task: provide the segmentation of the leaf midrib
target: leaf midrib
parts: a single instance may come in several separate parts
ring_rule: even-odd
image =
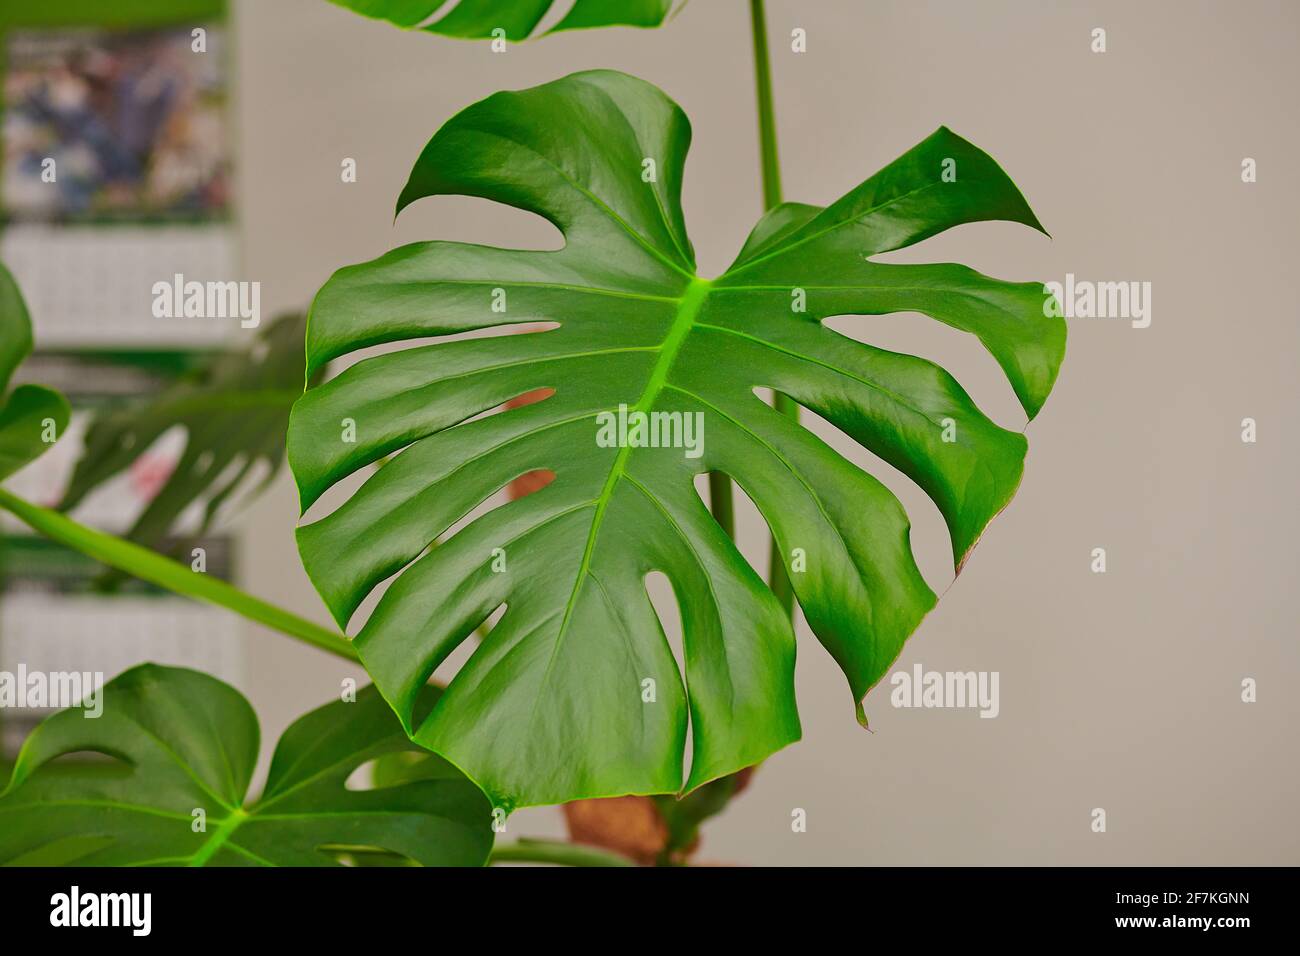
[[[261,389],[256,391],[244,392],[202,391],[176,397],[156,405],[152,410],[157,418],[172,423],[179,419],[224,412],[236,412],[248,409],[290,407],[303,393],[295,389]],[[119,421],[131,419],[131,410],[127,409],[105,420],[120,427]]]
[[[659,354],[642,394],[629,414],[649,413],[666,383],[669,372],[682,346],[693,327],[712,286],[711,281],[694,276],[680,298],[676,314],[667,334],[659,347]],[[624,475],[627,459],[632,449],[631,444],[624,444],[619,449],[603,487],[596,500],[596,505],[580,565],[562,617],[558,632],[539,685],[538,701],[567,631],[568,623],[585,579],[589,572],[591,559],[604,515],[618,482]]]
[[[232,837],[234,833],[248,817],[247,811],[237,807],[232,810],[230,814],[223,819],[220,825],[204,843],[189,858],[188,865],[194,867],[204,866]]]
[[[878,390],[933,424],[929,416],[889,390],[831,365],[782,348],[772,343],[732,328],[697,322],[704,303],[714,288],[713,281],[725,281],[731,271],[716,280],[693,277],[678,301],[676,314],[662,343],[653,350],[660,352],[643,392],[628,414],[650,413],[664,387],[674,387],[667,380],[673,364],[690,332],[698,327],[734,334],[757,342],[764,346],[825,367]],[[540,700],[567,630],[568,624],[585,580],[590,573],[591,559],[607,507],[620,480],[626,477],[626,463],[632,449],[632,445],[623,445],[619,449],[602,489],[595,501],[595,509],[580,563],[535,699]],[[748,287],[717,286],[718,291],[739,291]],[[633,482],[643,494],[648,491],[638,483]],[[821,502],[817,501],[818,507],[829,521]]]

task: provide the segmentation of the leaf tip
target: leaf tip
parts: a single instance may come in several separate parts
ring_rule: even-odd
[[[865,730],[871,733],[875,733],[869,725],[869,721],[865,712],[863,699],[859,699],[855,701],[855,714],[858,724]]]

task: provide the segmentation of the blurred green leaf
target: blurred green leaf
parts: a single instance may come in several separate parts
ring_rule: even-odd
[[[62,434],[68,423],[70,412],[66,399],[57,392],[40,385],[22,385],[6,396],[0,411],[0,481],[8,477],[47,451]],[[31,352],[33,342],[29,315],[17,284],[7,269],[0,264],[0,394],[4,394],[15,370]]]
[[[53,510],[38,506],[0,488],[0,505],[40,533],[115,568],[179,593],[212,602],[346,658],[356,659],[350,643],[338,633],[246,594],[217,578],[202,574],[145,548],[85,526]],[[257,449],[270,460],[272,473],[283,457],[286,409],[301,389],[303,319],[294,315],[277,321],[262,332],[266,344],[254,345],[251,367],[248,356],[225,356],[192,384],[179,386],[194,403],[198,440],[191,434],[190,448],[201,446],[210,421],[232,423],[222,415],[223,404],[200,386],[209,381],[209,393],[224,394],[210,383],[221,380],[236,390],[245,380],[254,384],[253,394],[263,400],[261,411],[246,416],[256,422],[264,440]],[[0,407],[0,481],[42,454],[66,429],[70,413],[67,401],[55,391],[36,385],[20,385]],[[0,395],[12,374],[32,349],[32,332],[26,307],[10,273],[0,264]],[[112,438],[130,445],[118,470],[149,444],[136,442],[129,415],[125,421],[105,427],[93,441],[110,443]],[[175,421],[176,402],[141,408],[141,434],[158,434]],[[114,450],[105,444],[96,465],[83,460],[82,480],[93,484],[104,479],[93,470],[110,468]],[[224,482],[209,504],[208,519],[246,472],[241,466],[232,481]],[[175,500],[192,492],[193,483],[180,487],[179,493],[168,499],[168,513],[178,513],[183,504]],[[275,384],[281,389],[272,402],[267,394]],[[207,407],[206,419],[196,410]]]
[[[197,534],[206,533],[222,506],[243,488],[245,499],[263,490],[283,464],[288,413],[303,386],[305,318],[299,314],[280,316],[263,329],[247,349],[217,354],[209,363],[184,376],[162,392],[105,410],[94,418],[85,436],[85,446],[58,510],[74,509],[88,494],[135,463],[165,433],[178,425],[186,430],[186,445],[177,465],[125,537],[154,549],[177,531],[177,521],[195,501],[203,501],[203,514]],[[250,481],[261,464],[261,480]]]

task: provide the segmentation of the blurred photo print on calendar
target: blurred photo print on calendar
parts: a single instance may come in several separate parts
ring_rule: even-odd
[[[160,323],[150,312],[151,288],[158,279],[178,274],[231,279],[236,263],[231,217],[231,180],[228,65],[224,25],[215,22],[111,29],[86,24],[12,29],[4,35],[3,121],[0,127],[0,209],[3,213],[0,255],[24,289],[38,342],[47,347],[93,342],[104,347],[202,347],[227,343],[229,327],[205,321]]]

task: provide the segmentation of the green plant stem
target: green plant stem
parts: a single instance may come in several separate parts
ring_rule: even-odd
[[[772,89],[771,73],[764,0],[750,0],[750,6],[757,106],[764,210],[769,211],[783,201]],[[771,541],[768,580],[769,586],[788,615],[793,614],[793,592],[777,542],[774,537]],[[782,414],[796,422],[799,415],[798,405],[786,395],[777,392],[774,396],[774,406]]]
[[[316,647],[352,661],[357,660],[357,654],[348,640],[336,632],[252,596],[227,583],[136,544],[88,527],[56,511],[36,505],[0,487],[0,506],[9,511],[34,530],[103,563],[178,594],[215,604]]]
[[[750,5],[761,164],[764,211],[769,210],[783,202],[772,90],[770,60],[764,4],[764,0],[750,0]]]
[[[590,846],[546,840],[521,839],[515,843],[495,846],[491,852],[489,863],[512,862],[544,863],[582,867],[631,867],[636,865],[633,861],[621,855]]]

